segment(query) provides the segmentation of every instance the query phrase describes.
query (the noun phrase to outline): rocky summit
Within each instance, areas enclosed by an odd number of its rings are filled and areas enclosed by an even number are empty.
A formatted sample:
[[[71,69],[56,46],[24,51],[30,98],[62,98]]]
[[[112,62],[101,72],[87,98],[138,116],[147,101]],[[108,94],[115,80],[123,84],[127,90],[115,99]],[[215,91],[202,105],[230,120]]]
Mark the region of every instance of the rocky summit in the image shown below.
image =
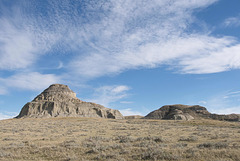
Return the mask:
[[[122,114],[117,110],[111,109],[95,103],[87,102],[82,101],[76,97],[76,93],[73,92],[67,85],[59,84],[53,84],[46,89],[29,103],[25,104],[20,113],[16,118],[21,118],[30,117],[34,118],[53,117],[90,117],[103,118],[122,119],[124,118]]]
[[[178,105],[166,105],[162,107],[157,110],[151,112],[143,118],[148,119],[155,119],[174,120],[190,120],[203,118],[208,119],[220,120],[231,121],[240,121],[240,115],[235,114],[225,115],[211,114],[213,113],[208,112],[206,108],[198,105],[193,105],[193,106],[177,104]]]

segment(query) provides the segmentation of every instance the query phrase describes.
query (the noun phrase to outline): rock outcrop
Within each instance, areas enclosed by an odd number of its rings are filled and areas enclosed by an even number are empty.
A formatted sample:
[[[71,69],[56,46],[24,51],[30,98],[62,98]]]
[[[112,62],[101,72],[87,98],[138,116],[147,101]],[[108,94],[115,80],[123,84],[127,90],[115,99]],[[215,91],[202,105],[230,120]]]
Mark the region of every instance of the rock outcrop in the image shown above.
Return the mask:
[[[193,117],[190,113],[192,113],[192,110],[189,109],[198,109],[199,111],[202,110],[207,110],[198,106],[194,106],[176,105],[166,105],[157,110],[151,112],[143,118],[150,119],[158,119],[175,120],[190,120],[194,119],[194,115]]]
[[[30,102],[26,104],[25,104],[20,113],[16,118],[21,118],[30,117],[34,118],[51,117],[92,117],[103,118],[122,119],[124,118],[122,114],[117,110],[107,108],[101,105],[89,102],[86,102],[82,101],[76,97],[76,93],[75,93],[66,85],[58,84],[54,84],[50,86]]]
[[[131,115],[129,116],[124,116],[125,119],[139,119],[144,117],[145,116],[135,115]]]
[[[176,104],[178,105],[167,105],[162,107],[157,110],[151,112],[143,118],[148,119],[155,119],[174,120],[190,120],[194,119],[205,118],[217,120],[234,121],[240,121],[240,115],[235,114],[227,115],[222,115],[212,114],[209,112],[208,112],[206,108],[198,105],[191,106],[185,105]]]
[[[212,114],[208,117],[216,120],[232,121],[240,121],[240,115],[238,114],[234,114],[224,115]]]

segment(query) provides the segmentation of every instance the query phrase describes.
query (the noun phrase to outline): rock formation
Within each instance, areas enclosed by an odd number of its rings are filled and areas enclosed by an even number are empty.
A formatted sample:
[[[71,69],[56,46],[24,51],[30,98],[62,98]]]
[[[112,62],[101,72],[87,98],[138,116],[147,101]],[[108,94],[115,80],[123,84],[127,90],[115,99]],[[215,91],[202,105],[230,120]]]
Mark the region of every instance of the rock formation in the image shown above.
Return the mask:
[[[144,117],[145,116],[135,115],[131,115],[129,116],[124,116],[125,119],[139,119]]]
[[[89,102],[85,102],[80,100],[76,97],[76,93],[75,93],[66,85],[58,84],[54,84],[50,86],[30,102],[26,104],[25,104],[20,113],[16,118],[29,117],[37,118],[48,117],[94,117],[103,118],[122,119],[124,118],[121,113],[117,110],[107,108],[101,105]]]
[[[190,106],[186,105],[182,105],[178,104],[179,105],[167,105],[162,107],[157,110],[151,112],[143,118],[148,119],[157,119],[176,120],[189,120],[203,118],[207,118],[217,120],[236,121],[240,121],[240,115],[235,114],[227,115],[222,115],[212,114],[209,112],[208,112],[206,108],[198,105]]]

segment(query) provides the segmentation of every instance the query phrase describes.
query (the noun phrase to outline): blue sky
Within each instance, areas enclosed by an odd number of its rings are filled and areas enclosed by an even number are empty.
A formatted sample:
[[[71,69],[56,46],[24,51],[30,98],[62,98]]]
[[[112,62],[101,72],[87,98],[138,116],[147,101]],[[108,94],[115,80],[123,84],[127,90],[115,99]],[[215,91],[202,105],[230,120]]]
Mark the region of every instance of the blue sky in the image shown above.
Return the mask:
[[[51,84],[56,83],[68,84],[81,100],[95,102],[110,108],[118,109],[125,115],[138,114],[145,115],[149,112],[167,104],[184,104],[193,105],[197,104],[207,107],[210,112],[219,113],[240,113],[240,4],[239,0],[139,0],[77,0],[73,1],[59,0],[38,1],[34,0],[0,0],[0,119],[16,116],[25,103],[31,101],[34,97]]]

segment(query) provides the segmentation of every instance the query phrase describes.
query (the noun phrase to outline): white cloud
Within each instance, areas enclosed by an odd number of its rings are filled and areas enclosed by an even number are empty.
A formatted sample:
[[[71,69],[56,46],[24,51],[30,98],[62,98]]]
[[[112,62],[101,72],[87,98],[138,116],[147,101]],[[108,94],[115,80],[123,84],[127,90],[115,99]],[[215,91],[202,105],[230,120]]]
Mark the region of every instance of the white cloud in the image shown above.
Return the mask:
[[[44,89],[50,85],[51,84],[58,83],[60,82],[60,78],[53,74],[41,74],[37,72],[28,72],[26,73],[19,73],[11,76],[7,78],[0,78],[0,82],[7,88],[17,88],[27,90],[39,91]]]
[[[0,87],[0,95],[4,95],[8,93],[7,89],[4,87]]]
[[[2,113],[0,111],[0,120],[9,119],[14,117],[18,114],[14,113],[10,113],[6,112]]]
[[[207,103],[207,101],[200,101],[197,103],[204,105],[208,104]]]
[[[192,35],[193,36],[188,35],[188,37],[178,37],[168,40],[164,42],[156,43],[149,43],[141,46],[137,48],[137,51],[124,51],[123,53],[113,54],[99,53],[91,54],[87,56],[77,59],[73,62],[73,66],[77,69],[78,72],[87,77],[96,77],[101,76],[107,74],[112,74],[121,72],[128,69],[143,68],[152,68],[157,67],[162,64],[167,64],[173,67],[177,67],[184,73],[202,74],[207,73],[213,73],[225,71],[232,69],[240,69],[240,57],[239,52],[240,48],[240,44],[236,44],[235,40],[229,37],[217,38],[208,36]]]
[[[125,109],[119,110],[122,114],[124,116],[137,115],[139,115],[143,116],[143,114],[139,112],[135,111],[130,108]]]
[[[195,18],[192,14],[196,8],[203,8],[217,1],[204,0],[206,1],[154,1],[154,3],[146,5],[143,1],[139,2],[123,3],[118,1],[114,3],[113,9],[109,11],[105,18],[101,19],[95,23],[89,24],[85,30],[85,40],[95,49],[85,55],[81,55],[71,62],[70,68],[74,73],[86,77],[92,78],[112,74],[117,74],[129,69],[146,68],[156,68],[163,64],[167,64],[174,69],[178,68],[181,73],[200,74],[220,72],[240,68],[239,56],[239,52],[240,43],[231,37],[219,37],[209,36],[208,32],[191,33],[187,30],[191,25],[195,23]],[[89,41],[93,39],[96,40],[94,43]]]
[[[127,97],[128,96],[127,91],[131,89],[127,86],[123,85],[116,86],[118,85],[113,85],[115,86],[103,86],[96,89],[95,88],[94,98],[92,99],[87,99],[87,101],[94,102],[105,106],[108,107],[111,103],[116,102],[122,99]]]
[[[240,105],[239,107],[240,99],[240,91],[229,91],[227,92],[220,92],[223,94],[219,94],[214,96],[208,100],[206,102],[206,106],[209,110],[210,112],[220,114],[230,114],[234,113],[236,114],[240,114]]]
[[[228,46],[222,46],[218,49],[213,51],[206,51],[205,53],[201,54],[202,53],[197,54],[194,56],[189,58],[187,57],[180,60],[180,65],[183,66],[182,71],[185,73],[201,74],[210,73],[214,73],[226,71],[233,69],[240,69],[240,53],[239,55],[240,48],[240,44],[236,44],[238,45]]]
[[[0,18],[0,54],[1,58],[0,63],[0,69],[6,70],[10,70],[22,68],[25,69],[36,63],[42,55],[50,53],[58,54],[58,50],[62,53],[72,53],[73,57],[69,57],[68,62],[64,60],[60,60],[59,69],[63,66],[61,61],[63,61],[70,77],[94,78],[110,74],[116,74],[130,69],[147,68],[155,68],[165,64],[169,65],[173,70],[177,69],[183,73],[191,73],[195,74],[212,73],[220,72],[240,68],[239,57],[239,53],[240,43],[233,38],[227,37],[218,37],[210,36],[209,31],[192,31],[191,26],[197,24],[197,20],[193,13],[218,1],[219,0],[175,0],[171,1],[167,0],[152,0],[151,2],[144,0],[133,1],[113,0],[107,1],[103,0],[82,2],[83,1],[74,1],[70,2],[66,1],[57,0],[43,5],[42,2],[35,2],[17,3],[10,11],[6,12],[3,3],[0,8],[4,14]],[[81,12],[77,9],[81,6]],[[46,10],[45,14],[40,11]],[[39,8],[44,5],[46,8]]]
[[[33,7],[34,3],[28,2],[24,2],[26,3],[20,2],[13,3],[13,6],[6,6],[4,3],[0,2],[0,10],[2,11],[0,17],[0,58],[0,70],[12,70],[29,68],[30,67],[37,62],[40,57],[48,52],[53,48],[57,48],[53,45],[55,45],[57,41],[59,44],[60,40],[61,34],[52,28],[50,30],[49,26],[51,26],[53,22],[50,19],[48,23],[42,16],[42,13],[37,13],[39,12],[38,7]],[[58,24],[56,27],[60,28]],[[32,9],[35,8],[35,10]]]
[[[232,91],[234,92],[229,92],[228,95],[231,95],[240,94],[240,91]]]
[[[128,101],[122,101],[119,103],[126,104],[132,104],[134,102]]]
[[[129,87],[128,86],[120,85],[121,86],[117,86],[114,88],[112,90],[113,93],[118,93],[116,94],[122,93],[129,90]]]
[[[34,49],[30,35],[26,32],[18,29],[14,26],[10,24],[10,22],[4,19],[0,19],[0,25],[1,23],[0,32],[0,55],[1,59],[0,60],[0,69],[9,69],[11,70],[21,68],[25,68],[32,64],[35,60]]]
[[[236,16],[238,17],[231,17],[226,19],[223,24],[224,24],[225,27],[239,27],[240,25],[240,16]]]
[[[234,114],[232,113],[236,114],[240,114],[240,106],[238,107],[230,107],[228,108],[216,109],[211,112],[218,114]]]
[[[64,67],[63,61],[62,63],[60,60],[58,67],[55,69],[60,69]]]
[[[240,100],[240,91],[232,91],[234,92],[230,92],[226,94],[223,98],[227,100],[228,98],[228,100],[233,99],[235,99]]]

